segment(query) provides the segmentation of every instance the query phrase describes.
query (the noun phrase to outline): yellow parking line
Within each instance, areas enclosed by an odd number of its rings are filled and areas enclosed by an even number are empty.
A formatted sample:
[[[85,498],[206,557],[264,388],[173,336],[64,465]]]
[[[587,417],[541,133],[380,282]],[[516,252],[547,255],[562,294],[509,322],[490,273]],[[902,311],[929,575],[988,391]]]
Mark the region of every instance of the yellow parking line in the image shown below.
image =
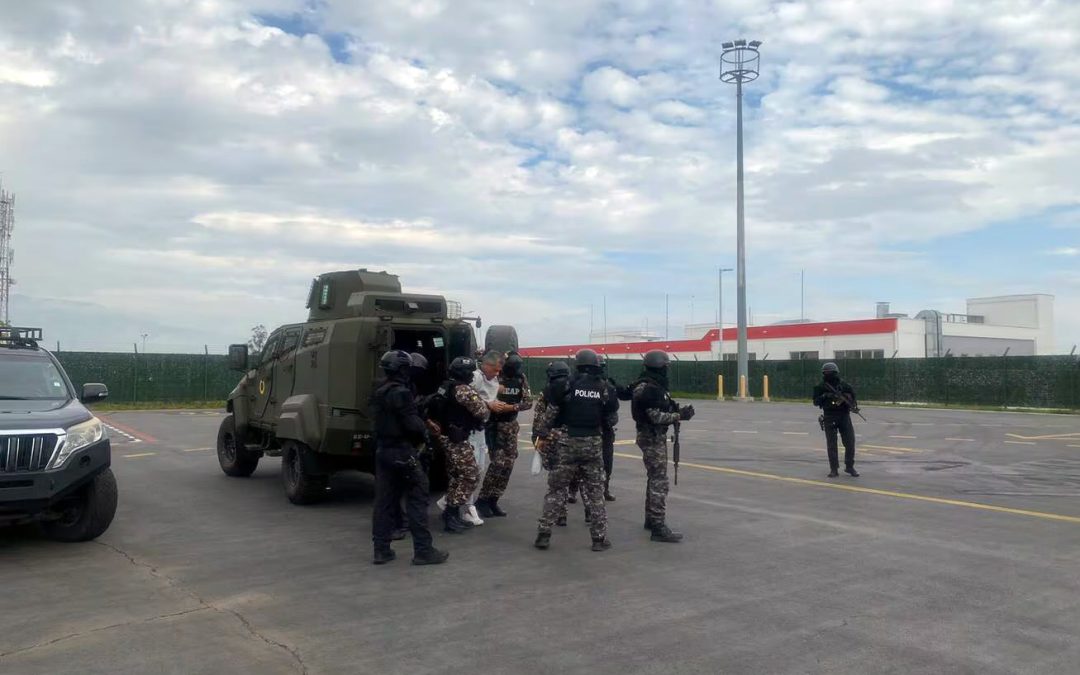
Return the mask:
[[[905,448],[901,447],[864,444],[863,448],[886,450],[894,451],[904,453],[922,453],[927,451],[921,449]]]
[[[1080,517],[1053,513],[1011,508],[976,502],[963,501],[895,491],[861,487],[843,483],[819,481],[746,470],[684,462],[680,462],[680,466],[739,476],[773,480],[800,485],[817,487],[917,501],[1003,513],[1071,523],[1080,525]],[[630,459],[639,458],[621,453],[614,453],[618,456]]]
[[[918,438],[916,436],[906,435],[890,435],[889,438],[900,439],[914,439]]]
[[[1080,445],[1075,445],[1071,444],[1066,447],[1075,448],[1080,448]]]
[[[614,442],[614,445],[632,445],[636,443],[636,441],[632,440],[618,440]]]
[[[147,452],[143,453],[138,453],[128,454],[122,455],[126,458],[137,458],[156,455],[156,452]]]
[[[207,451],[215,449],[213,448],[208,447],[205,447],[201,448],[194,448],[184,449],[181,451],[186,452],[192,452]]]

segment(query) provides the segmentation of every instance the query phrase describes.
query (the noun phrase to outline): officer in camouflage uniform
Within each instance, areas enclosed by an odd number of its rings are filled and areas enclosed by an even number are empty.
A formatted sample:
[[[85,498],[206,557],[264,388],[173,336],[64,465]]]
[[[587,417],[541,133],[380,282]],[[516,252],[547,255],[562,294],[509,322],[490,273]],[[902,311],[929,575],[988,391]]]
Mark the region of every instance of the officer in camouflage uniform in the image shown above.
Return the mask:
[[[476,360],[464,357],[456,357],[449,368],[450,379],[442,385],[436,395],[441,401],[438,424],[440,443],[445,450],[449,485],[446,494],[446,507],[443,513],[445,531],[453,533],[462,533],[474,525],[461,519],[461,507],[465,505],[479,482],[479,472],[473,447],[469,441],[469,433],[482,428],[490,414],[488,407],[471,386],[473,374],[476,369]]]
[[[497,504],[506,489],[518,455],[518,439],[520,425],[517,419],[519,411],[531,409],[532,405],[528,382],[523,372],[524,361],[516,352],[510,352],[505,360],[499,376],[499,390],[497,400],[512,407],[512,412],[494,413],[495,443],[491,448],[491,462],[487,469],[481,489],[475,505],[480,517],[504,517],[508,514]]]
[[[549,490],[545,498],[543,513],[539,521],[538,534],[534,545],[541,550],[549,547],[552,527],[565,504],[567,487],[575,475],[579,477],[585,505],[591,516],[590,525],[593,551],[606,551],[611,545],[607,538],[607,514],[603,497],[602,426],[606,423],[613,426],[619,404],[617,398],[610,396],[607,384],[600,376],[600,363],[595,351],[584,349],[575,354],[576,375],[572,379],[555,382],[545,390],[546,408],[536,424],[541,446],[544,450],[549,442],[555,442],[556,465],[549,478]],[[553,441],[552,430],[559,427],[565,428],[565,436],[556,436],[557,441]]]
[[[672,531],[666,523],[666,499],[669,489],[667,473],[667,429],[672,424],[692,418],[694,411],[692,406],[678,407],[669,396],[667,373],[669,358],[664,351],[654,350],[645,354],[643,363],[644,369],[638,381],[633,385],[632,414],[637,426],[637,445],[641,449],[647,474],[645,513],[645,528],[651,530],[651,541],[675,543],[682,539],[682,534]]]
[[[548,471],[548,484],[549,492],[553,487],[554,478],[553,474],[556,464],[555,448],[565,435],[565,427],[554,427],[550,429],[546,446],[542,450],[537,431],[538,421],[544,416],[548,407],[548,403],[544,392],[555,383],[564,382],[570,376],[570,369],[564,361],[554,361],[549,364],[546,370],[547,380],[547,387],[541,392],[534,409],[534,421],[532,435],[532,442],[541,456],[543,470]],[[566,513],[566,501],[564,498],[562,509],[557,513],[556,522],[557,526],[566,526],[567,522]]]

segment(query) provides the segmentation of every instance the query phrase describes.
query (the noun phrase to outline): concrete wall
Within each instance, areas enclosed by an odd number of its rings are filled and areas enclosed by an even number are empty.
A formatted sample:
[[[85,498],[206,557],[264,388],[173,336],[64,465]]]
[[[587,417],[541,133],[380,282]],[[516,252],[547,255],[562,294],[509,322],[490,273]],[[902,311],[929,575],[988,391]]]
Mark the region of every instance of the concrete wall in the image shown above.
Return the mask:
[[[1020,330],[1011,336],[1016,339],[1034,339],[1036,354],[1041,355],[1053,354],[1055,350],[1053,304],[1054,296],[1045,294],[1029,294],[975,298],[969,299],[967,303],[968,314],[985,316],[985,328],[996,327],[1011,327]],[[1001,335],[992,335],[996,337],[1006,337]]]
[[[942,342],[942,348],[947,351],[951,350],[952,356],[960,357],[965,356],[1002,356],[1007,348],[1010,356],[1034,356],[1036,351],[1034,340],[1030,340],[974,336],[966,336],[944,335]]]

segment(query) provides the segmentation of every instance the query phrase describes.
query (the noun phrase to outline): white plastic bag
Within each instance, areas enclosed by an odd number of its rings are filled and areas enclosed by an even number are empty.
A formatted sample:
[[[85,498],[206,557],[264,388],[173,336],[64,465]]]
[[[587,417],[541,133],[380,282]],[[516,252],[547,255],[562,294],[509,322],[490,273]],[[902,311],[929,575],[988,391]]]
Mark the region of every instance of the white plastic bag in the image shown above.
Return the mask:
[[[531,475],[535,476],[541,474],[543,467],[543,461],[539,452],[536,451],[533,453],[533,457],[531,467]]]

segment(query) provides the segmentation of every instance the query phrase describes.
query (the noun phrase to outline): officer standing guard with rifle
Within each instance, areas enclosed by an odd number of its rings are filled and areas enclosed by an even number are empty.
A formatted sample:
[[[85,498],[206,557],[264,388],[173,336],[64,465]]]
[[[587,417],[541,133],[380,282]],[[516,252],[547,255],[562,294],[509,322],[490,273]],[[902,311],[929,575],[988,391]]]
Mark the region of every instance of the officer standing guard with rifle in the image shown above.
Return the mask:
[[[666,352],[654,350],[644,354],[643,371],[638,381],[632,385],[632,414],[637,426],[637,445],[641,450],[647,474],[645,513],[645,528],[651,530],[651,541],[674,543],[681,541],[683,535],[670,529],[666,523],[666,499],[669,489],[667,474],[667,426],[675,425],[676,433],[674,461],[677,475],[678,459],[678,423],[693,418],[695,411],[690,405],[680,407],[670,398],[667,373],[670,360]]]
[[[823,413],[819,418],[819,425],[825,433],[830,470],[828,477],[837,477],[839,465],[837,439],[838,432],[845,448],[845,472],[854,478],[860,475],[854,468],[855,448],[855,434],[850,414],[853,412],[865,420],[860,411],[856,400],[854,388],[840,379],[838,366],[831,361],[822,366],[823,381],[813,388],[813,404],[822,409]]]

